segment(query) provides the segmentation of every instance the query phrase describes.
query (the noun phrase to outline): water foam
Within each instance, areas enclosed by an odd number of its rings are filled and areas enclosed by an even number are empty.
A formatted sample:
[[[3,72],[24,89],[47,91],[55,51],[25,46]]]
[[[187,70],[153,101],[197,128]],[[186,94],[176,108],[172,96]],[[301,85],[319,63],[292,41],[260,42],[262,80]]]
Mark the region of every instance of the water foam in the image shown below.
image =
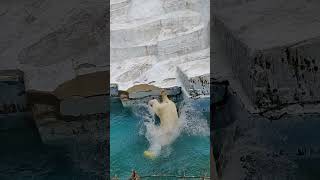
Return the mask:
[[[148,105],[138,105],[132,108],[132,112],[140,119],[141,127],[139,131],[139,135],[144,135],[148,141],[150,145],[148,151],[153,152],[158,157],[161,153],[162,149],[167,149],[165,150],[171,149],[170,146],[182,133],[191,136],[210,136],[210,130],[206,119],[202,113],[193,108],[189,100],[184,100],[181,104],[179,109],[180,109],[178,124],[180,124],[172,131],[167,131],[159,127],[161,126],[156,125],[155,113],[152,110]],[[171,152],[165,151],[167,157]]]

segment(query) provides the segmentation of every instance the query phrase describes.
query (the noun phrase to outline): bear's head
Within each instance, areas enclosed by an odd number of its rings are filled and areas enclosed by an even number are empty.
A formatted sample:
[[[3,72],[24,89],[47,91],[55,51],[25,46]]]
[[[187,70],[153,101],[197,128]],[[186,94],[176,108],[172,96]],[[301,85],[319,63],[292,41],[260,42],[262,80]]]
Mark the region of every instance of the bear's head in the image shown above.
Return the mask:
[[[166,93],[165,89],[161,89],[160,94],[162,96],[167,96],[167,91]]]
[[[167,95],[168,95],[166,91],[163,89],[161,89],[160,94],[162,103],[163,102],[168,101],[169,100]]]

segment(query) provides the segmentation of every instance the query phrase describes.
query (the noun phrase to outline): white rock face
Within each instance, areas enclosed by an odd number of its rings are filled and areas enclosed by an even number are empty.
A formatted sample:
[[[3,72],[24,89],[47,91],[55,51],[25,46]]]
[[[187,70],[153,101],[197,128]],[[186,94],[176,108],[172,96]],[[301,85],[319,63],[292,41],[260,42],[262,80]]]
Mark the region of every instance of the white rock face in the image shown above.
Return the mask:
[[[126,90],[131,87],[138,84],[148,84],[166,88],[185,85],[179,78],[180,73],[187,75],[189,79],[196,76],[208,76],[210,69],[210,56],[209,41],[210,37],[209,26],[210,0],[120,0],[111,0],[111,23],[110,46],[111,61],[110,74],[111,83],[118,84],[119,90]],[[193,67],[199,65],[199,68],[189,71]],[[179,66],[184,67],[177,71]]]
[[[155,16],[158,16],[164,13],[164,11],[162,5],[162,1],[160,0],[131,0],[130,7],[129,5],[128,17],[132,20],[142,19]]]
[[[178,66],[178,72],[183,85],[189,94],[193,96],[204,95],[210,95],[210,67],[207,65],[210,64],[210,58],[205,58],[207,59],[202,59],[184,63]]]

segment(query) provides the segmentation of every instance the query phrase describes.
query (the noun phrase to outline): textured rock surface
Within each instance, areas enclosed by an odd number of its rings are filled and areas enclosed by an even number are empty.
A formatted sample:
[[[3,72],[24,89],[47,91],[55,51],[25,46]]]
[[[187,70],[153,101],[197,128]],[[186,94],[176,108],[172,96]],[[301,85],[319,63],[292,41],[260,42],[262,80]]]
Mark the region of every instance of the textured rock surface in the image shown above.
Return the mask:
[[[210,66],[207,65],[210,64],[210,58],[208,58],[204,60],[198,60],[185,63],[178,66],[178,72],[180,76],[180,78],[182,82],[183,87],[187,90],[189,94],[193,96],[202,95],[210,95]]]
[[[19,69],[24,72],[24,78],[25,88],[28,93],[38,92],[39,93],[48,93],[48,95],[54,95],[60,100],[64,100],[74,96],[83,98],[93,96],[106,95],[108,90],[106,84],[108,84],[108,70],[106,48],[106,12],[108,5],[105,1],[97,0],[88,2],[84,0],[78,1],[69,1],[59,5],[49,1],[34,0],[27,2],[21,2],[1,1],[0,20],[3,27],[1,30],[0,41],[0,59],[1,57],[0,69]]]
[[[320,126],[319,121],[319,94],[313,92],[319,85],[318,59],[319,13],[319,4],[315,1],[296,0],[292,1],[270,1],[260,0],[244,1],[231,0],[227,1],[215,1],[217,6],[214,17],[213,36],[215,46],[213,48],[214,57],[213,66],[213,90],[216,106],[213,116],[215,122],[212,129],[214,153],[218,172],[222,175],[221,179],[225,180],[266,179],[319,179],[320,175],[316,170],[319,163],[319,145],[317,130]],[[311,31],[305,32],[305,28],[310,26],[314,27]]]
[[[106,27],[108,2],[101,0],[75,0],[59,2],[38,0],[24,1],[14,1],[0,1],[0,21],[1,25],[0,42],[0,70],[9,69],[18,69],[24,72],[24,85],[27,92],[28,106],[33,110],[33,116],[38,128],[42,140],[45,145],[64,148],[66,152],[61,158],[69,155],[73,162],[72,168],[79,170],[79,176],[83,175],[95,179],[105,179],[107,175],[107,124],[105,118],[107,100],[103,102],[93,109],[85,108],[86,111],[79,111],[83,106],[98,97],[105,97],[108,93],[107,84],[109,83],[107,59]],[[20,133],[14,133],[10,137],[15,138]],[[79,113],[90,114],[91,116],[80,115]],[[71,115],[79,117],[71,117],[62,115]],[[15,173],[21,176],[20,170]],[[89,101],[88,97],[95,97]],[[56,172],[43,172],[47,174]],[[39,169],[46,167],[42,165]],[[78,177],[69,177],[73,179]],[[76,103],[72,100],[76,99]]]
[[[220,43],[221,51],[228,55],[229,63],[232,68],[232,73],[236,75],[240,81],[244,93],[250,100],[254,107],[251,109],[258,108],[263,111],[293,104],[314,104],[319,102],[320,94],[316,90],[320,86],[319,81],[315,81],[320,77],[319,66],[320,64],[318,51],[316,50],[319,46],[319,31],[320,25],[318,21],[320,18],[318,11],[318,2],[313,1],[307,2],[303,0],[287,1],[269,1],[259,0],[237,5],[215,11],[215,39]],[[300,13],[293,13],[293,9],[298,10]],[[311,30],[305,33],[305,28]]]
[[[209,68],[209,39],[209,0],[198,0],[194,1],[188,0],[179,1],[175,0],[154,0],[150,1],[132,0],[113,0],[110,2],[111,10],[111,32],[110,39],[111,67],[110,71],[111,77],[111,83],[118,84],[119,90],[126,90],[131,87],[138,84],[147,84],[156,86],[162,88],[168,88],[176,86],[182,86],[177,69],[180,64],[183,69],[183,74],[187,74],[191,77],[200,76],[208,76]],[[200,68],[196,71],[192,72],[187,72],[190,67],[195,65],[192,61],[200,61],[204,68]],[[200,89],[205,88],[208,92],[208,87],[200,87]]]
[[[84,0],[63,2],[63,4],[56,4],[51,1],[34,0],[26,2],[1,1],[0,17],[0,21],[2,25],[0,39],[0,56],[1,60],[0,69],[16,69],[17,67],[25,73],[25,82],[27,91],[32,90],[51,92],[55,90],[58,86],[66,81],[74,79],[79,75],[87,74],[91,72],[102,71],[108,70],[106,55],[105,35],[106,31],[106,11],[107,5],[105,1],[97,0],[88,2]]]
[[[108,139],[106,131],[107,131],[106,114],[96,114],[94,115],[85,115],[74,117],[67,117],[67,116],[60,118],[46,116],[36,120],[39,128],[38,129],[41,136],[42,141],[46,144],[52,146],[57,146],[64,147],[69,155],[76,169],[80,169],[82,173],[86,174],[90,174],[96,178],[102,179],[106,179],[107,175],[107,146],[108,144],[107,139]]]
[[[319,114],[284,115],[277,120],[273,121],[257,114],[248,113],[240,101],[238,97],[232,94],[228,94],[228,98],[223,104],[219,104],[214,114],[215,123],[213,131],[214,141],[213,140],[217,164],[218,168],[222,175],[221,179],[225,180],[260,179],[258,178],[271,179],[317,179],[320,174],[314,171],[319,163],[320,147],[318,139],[317,130],[320,126],[319,121]]]

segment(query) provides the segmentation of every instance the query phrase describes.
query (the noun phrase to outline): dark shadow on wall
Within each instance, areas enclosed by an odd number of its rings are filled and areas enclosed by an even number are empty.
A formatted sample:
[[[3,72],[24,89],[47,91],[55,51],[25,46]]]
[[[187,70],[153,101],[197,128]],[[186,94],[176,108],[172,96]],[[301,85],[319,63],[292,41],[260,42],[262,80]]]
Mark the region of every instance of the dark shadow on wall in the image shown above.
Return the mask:
[[[109,147],[107,130],[109,129],[107,108],[104,113],[99,114],[76,116],[64,116],[59,112],[60,100],[50,93],[40,92],[26,92],[24,87],[23,74],[21,71],[0,71],[0,78],[0,140],[1,144],[0,153],[0,179],[6,180],[17,179],[47,179],[51,180],[66,179],[106,179],[108,176],[108,161]]]

